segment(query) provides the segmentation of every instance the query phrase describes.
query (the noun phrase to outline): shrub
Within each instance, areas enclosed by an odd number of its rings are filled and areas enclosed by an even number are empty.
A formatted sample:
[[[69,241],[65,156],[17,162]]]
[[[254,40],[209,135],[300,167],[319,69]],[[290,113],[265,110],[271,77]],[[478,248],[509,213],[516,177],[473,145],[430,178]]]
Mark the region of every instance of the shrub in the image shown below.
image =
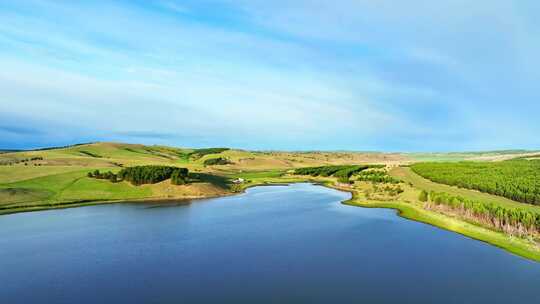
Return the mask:
[[[203,164],[206,166],[220,165],[224,165],[232,163],[227,159],[222,157],[217,157],[219,158],[210,158],[205,160]]]
[[[357,176],[357,180],[362,181],[377,183],[382,183],[397,184],[401,181],[397,179],[388,175],[386,171],[363,171]]]
[[[118,180],[117,175],[110,171],[103,173],[102,174],[99,170],[95,170],[95,171],[86,173],[88,174],[86,175],[91,178],[102,179],[106,179],[112,182],[117,182]]]
[[[187,183],[188,173],[188,169],[184,168],[178,168],[176,171],[175,169],[171,175],[171,183],[175,185],[182,185]]]
[[[424,190],[422,190],[419,196],[419,201],[423,202],[427,202],[428,200],[428,193]]]
[[[114,183],[116,183],[118,181],[117,176],[116,174],[110,174],[108,180]]]

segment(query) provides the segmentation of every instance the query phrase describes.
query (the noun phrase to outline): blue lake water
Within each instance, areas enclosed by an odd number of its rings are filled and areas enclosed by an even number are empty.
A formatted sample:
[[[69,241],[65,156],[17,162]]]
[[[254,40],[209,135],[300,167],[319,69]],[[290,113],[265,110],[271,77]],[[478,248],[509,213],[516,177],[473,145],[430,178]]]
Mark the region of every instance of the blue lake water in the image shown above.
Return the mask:
[[[493,246],[427,225],[399,218],[393,210],[357,208],[340,204],[350,194],[310,184],[251,188],[243,195],[198,201],[188,204],[116,204],[0,216],[0,303],[339,303],[540,303],[540,264],[515,256]]]

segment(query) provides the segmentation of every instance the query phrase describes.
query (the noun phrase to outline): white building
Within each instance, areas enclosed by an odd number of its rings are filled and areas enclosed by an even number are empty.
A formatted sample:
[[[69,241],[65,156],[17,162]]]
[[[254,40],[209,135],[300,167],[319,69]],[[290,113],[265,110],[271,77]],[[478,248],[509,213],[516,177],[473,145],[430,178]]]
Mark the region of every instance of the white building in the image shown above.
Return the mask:
[[[238,178],[234,180],[233,179],[233,183],[238,184],[244,183],[245,180],[242,178]]]

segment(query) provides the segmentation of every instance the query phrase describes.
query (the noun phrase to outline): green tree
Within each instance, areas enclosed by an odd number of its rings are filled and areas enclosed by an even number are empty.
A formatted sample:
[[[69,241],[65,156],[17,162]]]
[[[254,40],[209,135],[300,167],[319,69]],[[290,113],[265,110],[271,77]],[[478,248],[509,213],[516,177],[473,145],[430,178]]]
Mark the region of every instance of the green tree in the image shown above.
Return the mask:
[[[115,183],[119,180],[117,180],[117,175],[115,174],[111,174],[109,177],[109,181],[113,183]]]
[[[427,202],[428,200],[428,193],[424,190],[423,189],[419,195],[419,200],[422,202]]]

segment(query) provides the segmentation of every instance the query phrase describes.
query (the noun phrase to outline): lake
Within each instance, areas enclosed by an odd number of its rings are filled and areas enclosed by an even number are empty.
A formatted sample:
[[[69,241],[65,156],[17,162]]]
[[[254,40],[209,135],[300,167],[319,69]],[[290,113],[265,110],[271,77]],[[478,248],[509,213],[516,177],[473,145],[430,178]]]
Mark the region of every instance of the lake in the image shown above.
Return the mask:
[[[114,204],[0,216],[0,303],[318,303],[540,303],[540,264],[519,257],[487,244],[424,224],[402,219],[393,210],[361,208],[339,204],[351,194],[309,184],[295,184],[288,186],[255,187],[241,195],[176,204]]]

